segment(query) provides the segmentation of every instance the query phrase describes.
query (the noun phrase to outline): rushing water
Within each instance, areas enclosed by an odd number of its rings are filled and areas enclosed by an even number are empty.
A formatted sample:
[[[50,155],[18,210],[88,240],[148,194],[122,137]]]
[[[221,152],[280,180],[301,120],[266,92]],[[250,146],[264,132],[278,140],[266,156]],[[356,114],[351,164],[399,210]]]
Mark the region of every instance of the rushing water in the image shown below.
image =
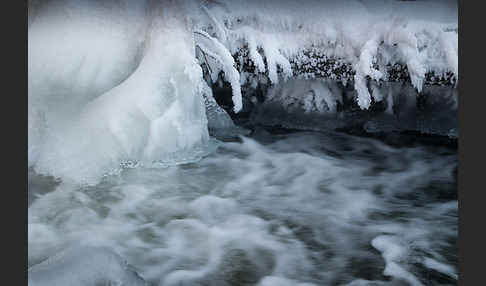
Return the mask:
[[[196,163],[156,169],[135,168],[126,170],[118,176],[107,177],[98,186],[81,188],[67,185],[29,172],[29,193],[28,260],[30,268],[62,250],[81,245],[102,247],[120,255],[151,285],[427,285],[457,285],[457,234],[458,208],[455,172],[457,165],[457,151],[450,148],[417,144],[407,147],[393,147],[377,140],[335,133],[300,132],[283,134],[271,134],[263,130],[259,130],[237,142],[223,142],[216,152]],[[81,272],[67,264],[62,268],[53,263],[49,280],[54,281],[59,278],[76,280]],[[109,276],[109,260],[87,260],[79,250],[73,260],[85,260]],[[95,285],[112,285],[106,279]]]

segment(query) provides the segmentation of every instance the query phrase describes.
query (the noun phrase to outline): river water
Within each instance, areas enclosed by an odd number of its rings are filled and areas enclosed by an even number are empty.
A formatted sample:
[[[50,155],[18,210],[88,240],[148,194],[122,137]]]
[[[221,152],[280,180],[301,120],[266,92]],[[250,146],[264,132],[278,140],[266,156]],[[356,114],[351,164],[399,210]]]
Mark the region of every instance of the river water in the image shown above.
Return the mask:
[[[455,173],[457,166],[457,148],[418,143],[396,148],[374,139],[331,132],[300,132],[272,133],[258,128],[253,134],[237,141],[221,143],[216,151],[198,162],[163,168],[136,168],[124,170],[120,175],[106,177],[99,185],[88,187],[71,186],[29,171],[28,248],[28,264],[32,267],[61,251],[75,247],[101,247],[115,253],[124,260],[150,285],[457,285],[457,240],[458,206]],[[49,278],[53,281],[62,276],[69,281],[80,281],[78,267],[53,263]],[[111,269],[104,260],[88,259],[89,264],[109,276]],[[106,279],[93,285],[121,285]]]

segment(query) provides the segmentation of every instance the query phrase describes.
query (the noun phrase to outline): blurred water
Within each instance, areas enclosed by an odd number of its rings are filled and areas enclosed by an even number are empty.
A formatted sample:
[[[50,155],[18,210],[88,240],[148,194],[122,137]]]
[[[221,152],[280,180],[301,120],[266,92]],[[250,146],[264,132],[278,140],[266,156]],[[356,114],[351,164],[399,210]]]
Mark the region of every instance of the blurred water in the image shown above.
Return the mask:
[[[75,187],[29,172],[28,264],[32,267],[61,251],[77,245],[108,248],[124,259],[151,285],[457,285],[457,226],[458,214],[457,191],[454,171],[457,166],[457,151],[450,148],[417,144],[411,147],[392,147],[376,140],[335,133],[319,133],[307,132],[274,134],[259,130],[238,142],[224,142],[216,152],[196,163],[157,169],[138,168],[125,170],[118,176],[107,177],[96,187]],[[65,278],[80,272],[75,269],[58,268],[54,262],[50,270],[51,279],[56,279],[56,271]],[[89,263],[107,273],[111,271],[105,260],[90,259]]]

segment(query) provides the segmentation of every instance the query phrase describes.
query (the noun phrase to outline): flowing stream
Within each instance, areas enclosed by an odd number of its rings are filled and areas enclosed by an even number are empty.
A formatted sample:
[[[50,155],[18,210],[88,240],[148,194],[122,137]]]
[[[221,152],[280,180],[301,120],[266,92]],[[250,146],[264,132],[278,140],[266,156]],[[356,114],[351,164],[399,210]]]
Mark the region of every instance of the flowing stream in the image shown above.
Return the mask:
[[[96,186],[78,187],[29,172],[28,247],[31,285],[136,285],[124,280],[124,271],[133,271],[135,276],[149,285],[441,285],[457,285],[457,237],[458,207],[456,181],[457,152],[454,148],[417,143],[404,147],[394,147],[374,139],[331,132],[271,132],[258,128],[252,134],[234,142],[221,142],[216,151],[198,162],[163,168],[140,168],[126,169],[118,176],[107,176]],[[113,267],[117,260],[126,261],[128,269]],[[48,275],[37,266],[47,263]],[[64,251],[62,258],[48,258]]]

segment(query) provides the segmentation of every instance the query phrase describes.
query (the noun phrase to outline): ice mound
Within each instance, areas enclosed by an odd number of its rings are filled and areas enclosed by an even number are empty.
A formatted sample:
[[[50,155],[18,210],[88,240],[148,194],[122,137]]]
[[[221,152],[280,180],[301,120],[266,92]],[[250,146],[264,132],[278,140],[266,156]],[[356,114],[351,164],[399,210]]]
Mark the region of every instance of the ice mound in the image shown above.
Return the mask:
[[[105,10],[114,1],[103,4],[94,1],[87,3],[63,2],[57,10],[55,5],[46,17],[39,15],[29,28],[29,166],[33,166],[38,173],[51,175],[69,181],[94,184],[105,174],[116,168],[124,161],[137,161],[150,166],[153,162],[185,159],[195,149],[205,149],[209,141],[205,108],[202,96],[202,72],[195,57],[194,42],[191,25],[185,16],[187,3],[155,3],[153,8],[139,4],[130,4],[124,9]]]
[[[134,269],[121,257],[108,248],[104,247],[75,246],[63,251],[32,267],[28,271],[28,286],[67,286],[65,285],[78,286],[107,285],[134,286],[143,286],[147,285]]]

